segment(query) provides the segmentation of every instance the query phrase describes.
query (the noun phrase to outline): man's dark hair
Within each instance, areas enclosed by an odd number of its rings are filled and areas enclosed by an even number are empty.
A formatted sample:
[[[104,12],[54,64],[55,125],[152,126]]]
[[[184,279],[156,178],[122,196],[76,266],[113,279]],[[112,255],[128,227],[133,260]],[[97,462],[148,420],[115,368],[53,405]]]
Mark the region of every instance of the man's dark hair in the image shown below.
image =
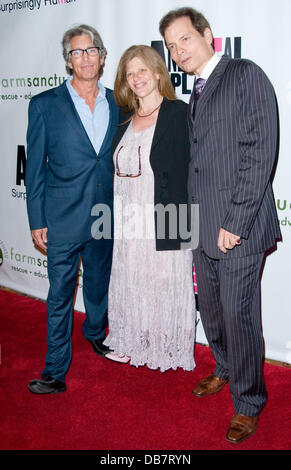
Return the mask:
[[[209,23],[206,19],[201,13],[194,9],[189,7],[184,7],[177,9],[173,10],[166,14],[161,20],[159,24],[159,30],[161,35],[165,38],[165,31],[168,26],[175,20],[184,16],[189,17],[194,28],[203,36],[206,28],[208,28],[211,30]]]

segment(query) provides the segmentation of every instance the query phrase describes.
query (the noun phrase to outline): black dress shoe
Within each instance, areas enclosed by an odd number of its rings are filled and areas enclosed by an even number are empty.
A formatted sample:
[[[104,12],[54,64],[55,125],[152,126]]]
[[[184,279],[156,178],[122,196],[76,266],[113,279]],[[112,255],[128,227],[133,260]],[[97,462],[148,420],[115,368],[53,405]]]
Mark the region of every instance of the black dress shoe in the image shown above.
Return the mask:
[[[56,393],[65,392],[67,388],[65,384],[65,383],[62,382],[51,377],[46,377],[42,379],[31,380],[28,387],[30,391],[31,392],[35,394],[52,394]]]
[[[99,339],[91,341],[90,342],[92,345],[94,352],[100,356],[103,357],[111,351],[111,349],[107,346],[103,344],[103,341],[106,339],[104,338],[100,339]]]

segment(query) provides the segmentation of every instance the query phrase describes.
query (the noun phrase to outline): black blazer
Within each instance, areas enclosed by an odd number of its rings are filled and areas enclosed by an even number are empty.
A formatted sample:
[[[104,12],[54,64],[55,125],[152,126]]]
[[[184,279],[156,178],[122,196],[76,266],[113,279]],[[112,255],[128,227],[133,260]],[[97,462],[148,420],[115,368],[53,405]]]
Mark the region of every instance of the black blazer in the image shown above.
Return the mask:
[[[177,218],[177,235],[173,237],[173,233],[169,233],[169,214],[165,212],[165,235],[162,239],[157,236],[157,226],[158,222],[156,210],[155,214],[156,247],[157,251],[170,250],[179,250],[181,242],[185,242],[183,233],[179,234],[179,205],[183,204],[186,209],[188,199],[187,190],[188,168],[190,157],[190,150],[187,120],[187,104],[179,100],[171,101],[164,98],[159,112],[152,143],[150,154],[150,162],[154,176],[154,205],[161,204],[165,207],[169,204],[174,204],[176,208]],[[113,140],[112,149],[112,156],[129,124],[129,122],[125,122],[125,124],[121,124]]]

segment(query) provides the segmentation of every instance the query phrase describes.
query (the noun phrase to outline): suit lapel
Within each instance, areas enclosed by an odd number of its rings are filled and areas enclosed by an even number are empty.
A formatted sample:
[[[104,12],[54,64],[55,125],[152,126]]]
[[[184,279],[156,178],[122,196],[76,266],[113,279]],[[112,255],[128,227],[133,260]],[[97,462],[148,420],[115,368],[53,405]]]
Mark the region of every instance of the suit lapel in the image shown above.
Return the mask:
[[[203,111],[209,99],[217,87],[230,61],[230,58],[224,55],[219,62],[211,74],[206,83],[205,86],[196,106],[195,118],[193,121],[193,118],[194,90],[192,93],[189,105],[189,114],[190,122],[193,126],[197,121],[198,123],[199,118]]]
[[[113,139],[112,146],[112,155],[113,155],[119,143],[128,127],[130,123],[130,121],[129,121],[124,124],[121,123],[118,127],[117,131]],[[128,117],[129,119],[129,114]]]
[[[151,152],[158,143],[161,138],[166,131],[168,126],[171,121],[171,111],[170,100],[164,98],[161,106],[156,124],[155,130],[154,134],[151,148]]]
[[[86,139],[89,144],[96,155],[96,152],[87,133],[85,129],[78,113],[76,109],[67,87],[65,81],[60,87],[56,88],[55,93],[58,95],[57,106],[64,115],[64,118],[68,120],[71,124],[74,130],[84,139]],[[107,130],[99,152],[100,155],[106,147],[107,142],[110,137],[114,111],[113,107],[114,107],[113,99],[106,89],[106,98],[108,102],[109,106],[109,122]]]
[[[192,128],[194,124],[193,114],[194,100],[194,88],[193,90],[189,101],[188,110],[188,122],[190,129],[190,133]]]
[[[80,134],[80,137],[86,140],[92,148],[95,154],[96,153],[94,148],[91,142],[85,129],[78,113],[76,109],[67,87],[66,82],[61,85],[55,89],[55,93],[58,99],[57,100],[56,105],[63,115],[66,120],[70,122],[74,132]]]
[[[109,106],[109,121],[106,133],[100,149],[99,154],[102,154],[104,148],[106,148],[107,142],[111,135],[111,129],[113,121],[114,111],[114,106],[115,104],[112,96],[108,91],[106,87],[106,98],[108,102]]]

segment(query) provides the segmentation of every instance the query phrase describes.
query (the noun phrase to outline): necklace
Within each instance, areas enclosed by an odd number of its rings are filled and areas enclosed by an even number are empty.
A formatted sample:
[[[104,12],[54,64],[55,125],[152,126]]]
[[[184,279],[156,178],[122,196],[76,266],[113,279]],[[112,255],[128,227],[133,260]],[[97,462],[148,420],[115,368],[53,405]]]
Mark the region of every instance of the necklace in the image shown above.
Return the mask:
[[[137,115],[141,118],[148,117],[152,115],[161,105],[163,103],[160,103],[152,112],[146,115],[140,115],[138,111],[137,110]]]

